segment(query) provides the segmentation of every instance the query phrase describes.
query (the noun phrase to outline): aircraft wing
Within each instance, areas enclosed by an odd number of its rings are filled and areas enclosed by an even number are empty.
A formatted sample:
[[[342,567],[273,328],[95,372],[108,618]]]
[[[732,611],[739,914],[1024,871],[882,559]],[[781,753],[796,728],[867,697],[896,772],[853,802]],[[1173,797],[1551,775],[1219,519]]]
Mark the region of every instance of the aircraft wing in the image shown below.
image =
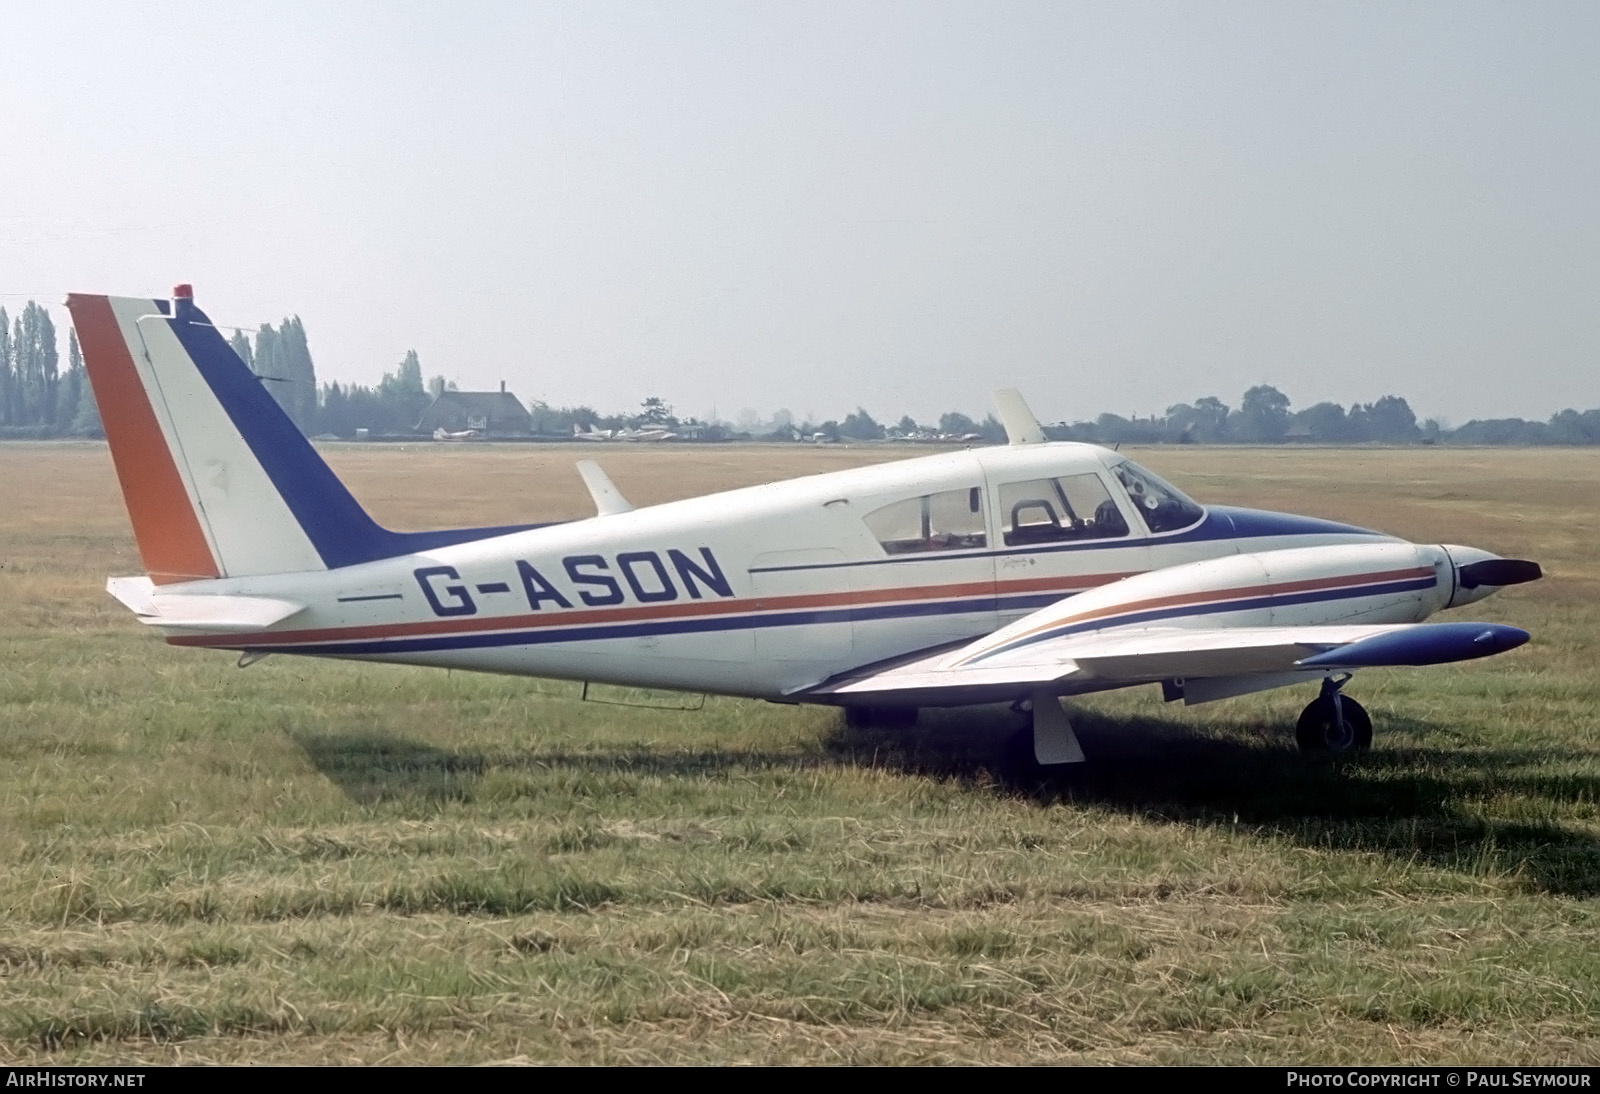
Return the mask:
[[[1285,684],[1335,671],[1365,667],[1429,664],[1468,659],[1500,652],[1527,641],[1527,633],[1498,623],[1447,623],[1234,627],[1175,627],[1077,634],[987,656],[993,635],[965,645],[851,671],[803,692],[805,698],[918,705],[952,705],[1020,699],[1039,691],[1070,694],[1165,680],[1239,680],[1253,677]],[[1198,697],[1219,698],[1258,689],[1248,686],[1196,691]]]
[[[852,670],[807,689],[804,697],[847,704],[960,705],[1051,693],[1058,696],[1158,681],[1172,681],[1174,693],[1193,703],[1280,686],[1342,670],[1381,665],[1426,665],[1485,656],[1522,645],[1529,634],[1500,624],[1400,622],[1425,616],[1457,594],[1454,569],[1442,549],[1387,541],[1364,545],[1334,545],[1234,555],[1137,574],[1058,601],[972,642]]]

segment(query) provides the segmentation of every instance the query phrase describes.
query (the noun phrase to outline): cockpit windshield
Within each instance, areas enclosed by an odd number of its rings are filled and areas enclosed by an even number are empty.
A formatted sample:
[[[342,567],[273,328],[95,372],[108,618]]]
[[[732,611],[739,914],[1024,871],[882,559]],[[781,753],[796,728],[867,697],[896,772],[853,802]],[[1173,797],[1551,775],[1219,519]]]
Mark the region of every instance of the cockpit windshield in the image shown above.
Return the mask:
[[[1162,479],[1130,461],[1123,460],[1111,468],[1117,478],[1127,490],[1134,505],[1152,533],[1175,531],[1191,526],[1203,518],[1204,512],[1201,507]]]

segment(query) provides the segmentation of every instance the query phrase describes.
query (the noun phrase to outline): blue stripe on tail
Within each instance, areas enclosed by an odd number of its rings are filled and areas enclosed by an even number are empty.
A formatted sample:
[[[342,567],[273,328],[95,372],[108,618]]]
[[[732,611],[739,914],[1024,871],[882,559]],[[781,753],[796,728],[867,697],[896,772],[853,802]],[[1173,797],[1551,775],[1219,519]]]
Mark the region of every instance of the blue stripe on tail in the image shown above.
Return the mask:
[[[363,563],[546,526],[533,524],[403,533],[382,528],[369,516],[202,311],[190,301],[181,298],[176,301],[176,316],[166,321],[329,569]]]

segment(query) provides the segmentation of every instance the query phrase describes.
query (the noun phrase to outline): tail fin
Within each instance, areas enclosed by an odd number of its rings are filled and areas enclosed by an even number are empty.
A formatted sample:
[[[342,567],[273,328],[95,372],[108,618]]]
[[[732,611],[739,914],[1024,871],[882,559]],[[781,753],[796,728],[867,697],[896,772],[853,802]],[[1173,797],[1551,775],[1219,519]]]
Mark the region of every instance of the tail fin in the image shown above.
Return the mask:
[[[998,389],[993,394],[995,404],[1011,445],[1044,443],[1046,438],[1038,421],[1017,389]]]
[[[478,529],[447,533],[393,533],[371,519],[193,301],[189,286],[178,286],[172,301],[73,294],[67,299],[144,566],[156,585],[210,578],[330,569],[515,529]]]

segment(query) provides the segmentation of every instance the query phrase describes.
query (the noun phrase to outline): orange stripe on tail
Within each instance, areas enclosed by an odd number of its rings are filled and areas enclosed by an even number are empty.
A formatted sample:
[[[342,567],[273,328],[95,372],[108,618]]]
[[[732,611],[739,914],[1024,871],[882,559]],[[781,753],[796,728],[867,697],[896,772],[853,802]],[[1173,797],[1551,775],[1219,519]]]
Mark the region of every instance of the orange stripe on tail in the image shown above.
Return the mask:
[[[85,363],[143,564],[154,584],[166,584],[221,576],[107,296],[73,294],[66,301],[79,337]]]

